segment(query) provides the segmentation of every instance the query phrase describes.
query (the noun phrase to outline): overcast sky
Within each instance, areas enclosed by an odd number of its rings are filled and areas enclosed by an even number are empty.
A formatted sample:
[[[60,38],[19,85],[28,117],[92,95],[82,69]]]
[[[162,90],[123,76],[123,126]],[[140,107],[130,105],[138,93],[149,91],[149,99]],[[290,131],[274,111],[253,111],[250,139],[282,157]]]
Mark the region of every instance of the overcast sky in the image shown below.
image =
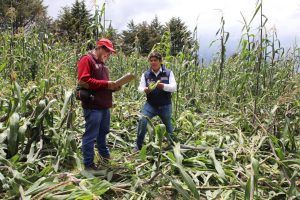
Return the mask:
[[[156,15],[161,23],[165,23],[172,17],[180,17],[187,25],[190,31],[193,31],[196,25],[198,28],[198,37],[200,44],[200,53],[206,58],[210,57],[217,46],[209,48],[210,42],[215,39],[215,34],[220,26],[220,20],[222,12],[225,20],[225,30],[230,32],[228,44],[229,54],[235,51],[238,42],[242,33],[241,30],[243,26],[241,12],[249,22],[254,13],[257,0],[106,0],[107,5],[106,10],[106,19],[112,20],[112,26],[120,31],[126,29],[127,24],[132,18],[135,23],[145,21],[150,22]],[[300,0],[263,0],[263,14],[268,17],[267,30],[275,27],[277,31],[278,36],[285,47],[289,47],[293,45],[296,40],[299,45],[300,35]],[[44,0],[44,5],[48,6],[48,14],[55,19],[63,6],[71,6],[76,0]],[[86,0],[87,8],[92,11],[96,3],[100,8],[104,1]],[[253,23],[253,28],[257,28],[257,24]]]

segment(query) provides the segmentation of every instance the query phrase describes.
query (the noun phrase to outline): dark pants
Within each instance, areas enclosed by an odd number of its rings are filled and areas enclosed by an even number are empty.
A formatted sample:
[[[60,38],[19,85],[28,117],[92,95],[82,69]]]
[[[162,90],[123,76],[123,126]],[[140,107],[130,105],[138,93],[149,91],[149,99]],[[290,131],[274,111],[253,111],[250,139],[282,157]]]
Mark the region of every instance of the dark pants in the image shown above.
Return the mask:
[[[147,129],[147,118],[144,116],[146,116],[151,119],[152,118],[156,116],[159,116],[163,123],[166,127],[166,130],[168,134],[168,139],[172,138],[173,134],[173,130],[171,120],[172,110],[172,106],[171,104],[162,106],[155,107],[150,105],[147,101],[146,103],[141,111],[143,116],[141,118],[139,121],[138,126],[138,130],[136,144],[139,149],[142,147]]]
[[[85,166],[89,166],[93,164],[94,156],[94,143],[96,138],[97,144],[97,148],[99,152],[100,155],[106,158],[109,158],[110,154],[108,149],[106,146],[106,134],[109,133],[110,123],[110,110],[108,109],[95,110],[91,109],[84,109],[85,127],[85,132],[82,139],[82,146],[83,162]]]

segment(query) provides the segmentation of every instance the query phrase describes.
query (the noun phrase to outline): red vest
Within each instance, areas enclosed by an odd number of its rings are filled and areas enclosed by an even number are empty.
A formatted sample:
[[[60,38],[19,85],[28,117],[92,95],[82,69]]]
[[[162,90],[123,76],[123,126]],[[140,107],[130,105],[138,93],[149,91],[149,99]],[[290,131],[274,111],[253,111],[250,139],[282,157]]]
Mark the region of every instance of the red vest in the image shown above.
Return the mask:
[[[94,92],[94,100],[90,100],[82,101],[82,107],[86,109],[104,109],[112,107],[112,90],[110,90],[106,88],[107,89],[95,89]],[[91,78],[99,80],[109,80],[109,72],[108,68],[103,64],[105,63],[100,62],[96,59],[90,54],[84,56],[80,59],[82,59],[87,56],[89,59],[89,66],[87,66],[90,70]]]

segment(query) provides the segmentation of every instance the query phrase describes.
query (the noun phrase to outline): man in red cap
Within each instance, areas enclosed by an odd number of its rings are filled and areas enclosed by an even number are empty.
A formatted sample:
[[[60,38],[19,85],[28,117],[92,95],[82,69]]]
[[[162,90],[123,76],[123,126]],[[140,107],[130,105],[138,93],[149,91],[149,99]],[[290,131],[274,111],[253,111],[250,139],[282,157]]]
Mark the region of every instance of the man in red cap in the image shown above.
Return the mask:
[[[78,63],[78,81],[79,85],[93,92],[93,98],[90,98],[81,100],[84,113],[85,123],[85,132],[82,138],[82,146],[83,162],[86,169],[97,169],[93,161],[94,159],[94,144],[95,138],[97,143],[97,148],[101,157],[106,159],[110,159],[110,155],[109,150],[106,146],[106,135],[109,131],[110,125],[110,109],[112,106],[112,92],[121,89],[116,86],[115,81],[109,81],[109,71],[105,63],[109,58],[112,53],[115,53],[112,42],[108,39],[102,38],[96,42],[96,46],[94,50],[81,57]]]

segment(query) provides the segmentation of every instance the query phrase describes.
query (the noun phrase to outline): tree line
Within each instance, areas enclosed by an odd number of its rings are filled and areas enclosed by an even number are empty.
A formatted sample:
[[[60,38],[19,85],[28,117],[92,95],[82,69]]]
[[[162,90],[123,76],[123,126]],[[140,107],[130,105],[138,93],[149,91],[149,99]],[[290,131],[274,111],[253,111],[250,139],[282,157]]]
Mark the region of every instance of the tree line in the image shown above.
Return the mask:
[[[184,22],[178,17],[172,17],[167,23],[163,24],[160,22],[157,16],[149,23],[145,21],[136,24],[132,19],[127,25],[127,29],[119,32],[112,26],[111,21],[107,27],[103,27],[101,18],[105,10],[105,6],[93,14],[88,10],[84,0],[82,1],[77,0],[69,7],[65,7],[61,8],[58,18],[54,20],[47,15],[47,8],[43,4],[43,0],[27,0],[13,1],[3,0],[0,4],[0,30],[12,30],[12,33],[17,33],[21,27],[26,30],[34,29],[39,32],[53,33],[62,38],[67,38],[70,42],[93,39],[96,39],[100,37],[106,37],[112,40],[116,44],[117,49],[128,55],[135,53],[145,56],[150,52],[154,45],[160,42],[165,31],[169,31],[170,35],[171,51],[171,55],[176,55],[183,49],[184,45],[191,45],[195,42],[192,37],[192,33],[188,29]]]

